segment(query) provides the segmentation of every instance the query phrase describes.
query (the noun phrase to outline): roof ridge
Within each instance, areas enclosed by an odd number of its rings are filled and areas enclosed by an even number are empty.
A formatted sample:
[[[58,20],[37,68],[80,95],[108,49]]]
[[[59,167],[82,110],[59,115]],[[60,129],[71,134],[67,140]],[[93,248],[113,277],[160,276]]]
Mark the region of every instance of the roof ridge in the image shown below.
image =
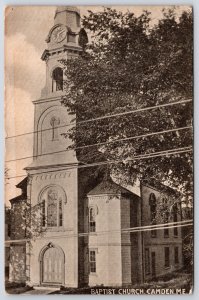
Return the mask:
[[[113,179],[109,177],[108,179],[103,178],[101,182],[98,184],[91,190],[89,192],[87,195],[108,194],[118,194],[119,192],[125,194],[123,193],[133,194],[132,192],[124,187],[113,181]],[[111,186],[110,187],[110,188],[107,187]],[[104,188],[103,186],[104,184]]]

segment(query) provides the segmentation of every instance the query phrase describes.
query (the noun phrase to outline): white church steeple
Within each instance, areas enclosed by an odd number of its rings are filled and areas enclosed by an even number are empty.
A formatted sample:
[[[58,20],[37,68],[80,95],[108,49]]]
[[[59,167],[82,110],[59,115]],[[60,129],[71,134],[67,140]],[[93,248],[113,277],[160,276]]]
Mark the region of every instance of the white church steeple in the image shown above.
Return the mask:
[[[64,73],[63,66],[60,62],[61,58],[66,60],[72,58],[77,57],[82,50],[82,48],[79,44],[80,22],[80,17],[79,10],[75,7],[66,6],[62,6],[57,8],[54,19],[54,26],[50,30],[46,39],[47,45],[47,49],[45,49],[42,55],[41,59],[46,62],[46,84],[44,88],[41,93],[42,97],[51,96],[51,94],[59,94],[63,91],[63,87]]]
[[[64,138],[62,134],[66,133],[69,127],[65,125],[70,123],[71,117],[68,113],[66,107],[61,106],[61,97],[65,94],[64,87],[65,71],[64,66],[60,61],[78,57],[82,50],[82,48],[79,44],[79,35],[82,31],[80,27],[80,17],[79,10],[75,7],[71,6],[61,6],[56,9],[54,20],[54,23],[47,36],[46,40],[47,46],[43,53],[41,59],[46,63],[46,82],[44,87],[41,92],[41,98],[33,102],[35,105],[35,111],[34,126],[35,130],[34,139],[34,162],[31,167],[37,166],[36,167],[50,164],[55,165],[67,164],[76,161],[74,150],[65,152],[65,150],[71,143],[71,141]]]
[[[46,63],[46,83],[39,99],[33,101],[35,107],[34,118],[34,158],[32,164],[26,168],[28,176],[27,198],[32,207],[37,207],[42,204],[41,213],[42,229],[44,232],[45,237],[40,237],[32,242],[31,254],[28,259],[30,284],[54,284],[74,287],[78,287],[78,177],[77,160],[75,151],[67,149],[72,142],[69,138],[65,138],[63,134],[67,132],[71,125],[71,120],[74,116],[69,115],[66,107],[61,104],[62,95],[65,93],[63,84],[64,76],[64,67],[59,60],[66,60],[72,57],[77,57],[82,50],[78,43],[78,35],[80,31],[80,18],[78,10],[73,7],[60,7],[56,10],[53,27],[50,30],[46,41],[48,45],[42,56],[42,60]],[[69,241],[65,237],[68,233],[72,236]]]

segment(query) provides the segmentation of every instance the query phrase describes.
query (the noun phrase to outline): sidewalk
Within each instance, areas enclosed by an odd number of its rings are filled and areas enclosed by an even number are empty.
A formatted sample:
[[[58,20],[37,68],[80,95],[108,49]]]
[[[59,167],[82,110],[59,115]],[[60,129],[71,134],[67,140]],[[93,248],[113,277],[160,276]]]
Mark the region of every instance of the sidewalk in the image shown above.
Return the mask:
[[[56,291],[55,289],[51,290],[53,289],[33,289],[28,291],[27,291],[22,294],[31,295],[41,295],[39,294],[43,295],[47,295],[53,293],[51,292],[56,293]],[[57,290],[58,292],[59,290],[59,289]]]

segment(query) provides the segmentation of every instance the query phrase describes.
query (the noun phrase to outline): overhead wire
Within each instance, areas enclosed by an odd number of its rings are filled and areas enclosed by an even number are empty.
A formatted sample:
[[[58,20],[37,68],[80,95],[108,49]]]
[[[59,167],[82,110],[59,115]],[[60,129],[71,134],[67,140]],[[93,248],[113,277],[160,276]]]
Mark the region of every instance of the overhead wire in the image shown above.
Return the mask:
[[[93,118],[85,120],[75,122],[71,122],[67,124],[53,127],[56,128],[54,129],[66,127],[74,125],[78,126],[79,125],[100,120],[102,120],[110,118],[124,116],[129,114],[141,112],[149,110],[155,109],[172,106],[173,105],[179,105],[187,103],[192,102],[192,99],[184,99],[186,100],[177,101],[169,103],[161,104],[153,106],[146,107],[134,110],[132,110],[125,112],[115,113],[117,114],[106,115],[101,117]],[[40,130],[32,131],[15,135],[7,136],[6,139],[9,139],[18,137],[31,134],[44,132],[47,131],[52,130],[52,127],[48,128],[47,128]]]
[[[76,169],[93,167],[111,164],[123,163],[127,163],[136,160],[143,159],[147,159],[156,157],[173,155],[178,154],[190,152],[192,151],[192,147],[180,147],[182,148],[168,149],[163,151],[155,152],[147,153],[149,154],[139,155],[135,156],[130,159],[122,160],[118,160],[104,161],[93,163],[86,163],[78,166],[78,162],[73,164],[74,165],[70,167],[66,167],[70,164],[61,164],[62,168],[60,169],[56,168],[58,167],[57,165],[51,166],[52,165],[47,166],[43,166],[43,169],[53,168],[54,166],[55,170],[51,170],[39,172],[40,173],[36,172],[31,175],[36,175],[48,173],[58,171],[65,171],[70,170],[76,168]],[[18,178],[27,176],[27,174],[23,174],[25,175],[9,176],[5,178],[7,179]]]
[[[191,226],[193,226],[193,221],[194,220],[190,219],[189,220],[185,220],[176,222],[172,222],[154,225],[141,226],[137,226],[129,228],[121,228],[121,230],[117,229],[113,230],[100,231],[92,232],[88,232],[72,234],[67,234],[55,236],[51,236],[51,238],[57,238],[64,237],[68,238],[75,237],[87,237],[95,235],[98,236],[107,234],[112,233],[110,234],[117,233],[121,233],[123,234],[128,233],[143,232],[155,230],[159,230],[175,228]],[[31,239],[21,239],[17,240],[8,240],[4,242],[7,243],[11,243],[16,242],[16,243],[20,242],[31,241]],[[48,232],[47,227],[44,227],[43,232],[44,234],[47,230]],[[34,237],[37,238],[46,238],[44,237],[41,232],[41,237]]]
[[[47,155],[63,153],[69,151],[87,148],[97,146],[101,146],[111,144],[113,143],[124,142],[134,139],[148,137],[162,134],[169,133],[177,131],[180,131],[193,128],[191,127],[193,126],[184,126],[186,127],[182,127],[165,130],[162,131],[149,133],[135,136],[125,137],[127,138],[118,139],[110,141],[92,144],[81,146],[76,147],[74,148],[57,151],[44,153],[42,154],[28,156],[14,159],[4,161],[6,163],[23,160],[26,159],[35,158],[43,156],[47,156]]]

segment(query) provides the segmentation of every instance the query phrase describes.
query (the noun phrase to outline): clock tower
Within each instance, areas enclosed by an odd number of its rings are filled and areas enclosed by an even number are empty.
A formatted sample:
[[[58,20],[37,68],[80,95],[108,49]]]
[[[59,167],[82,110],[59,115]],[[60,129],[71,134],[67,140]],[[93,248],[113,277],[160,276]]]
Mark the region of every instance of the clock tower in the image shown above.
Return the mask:
[[[67,108],[61,105],[61,98],[64,94],[64,86],[65,72],[63,64],[59,61],[78,57],[83,48],[79,45],[79,34],[81,34],[79,10],[75,7],[69,6],[57,7],[54,19],[54,24],[47,36],[46,40],[47,46],[41,57],[46,66],[46,82],[44,87],[41,92],[41,96],[38,100],[32,101],[35,107],[34,124],[34,138],[33,161],[31,165],[26,168],[28,175],[27,200],[30,204],[32,208],[40,207],[41,234],[35,237],[31,242],[31,247],[27,249],[26,268],[27,276],[30,285],[62,285],[72,287],[78,287],[78,181],[77,166],[78,162],[76,156],[75,151],[66,149],[72,143],[62,135],[70,128],[71,116],[67,113]],[[34,230],[35,220],[32,221],[32,233]]]

